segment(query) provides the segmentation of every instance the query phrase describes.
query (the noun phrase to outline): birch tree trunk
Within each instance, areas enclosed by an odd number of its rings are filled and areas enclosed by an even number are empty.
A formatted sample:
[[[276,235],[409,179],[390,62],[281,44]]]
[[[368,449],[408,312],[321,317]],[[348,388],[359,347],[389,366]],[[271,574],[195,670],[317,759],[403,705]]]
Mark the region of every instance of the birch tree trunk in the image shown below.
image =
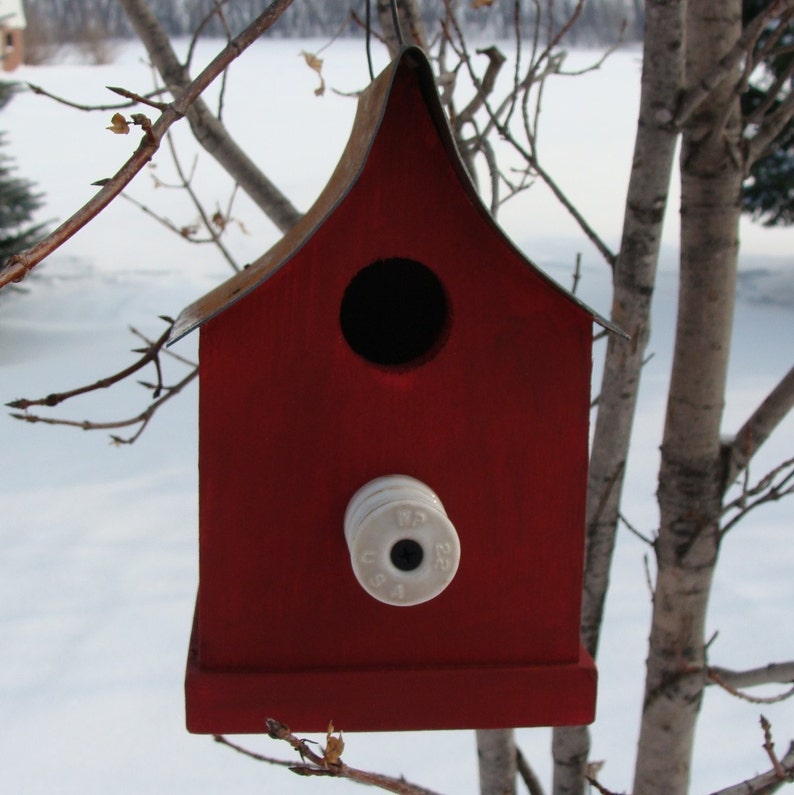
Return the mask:
[[[515,795],[516,790],[517,758],[513,731],[509,729],[498,730],[477,730],[476,735],[478,751],[478,758],[480,789],[481,795]]]
[[[719,522],[723,474],[720,459],[720,435],[735,293],[742,168],[738,95],[735,90],[737,74],[715,87],[685,125],[682,144],[681,256],[678,317],[659,478],[660,531],[655,544],[657,571],[644,700],[634,784],[634,795],[677,795],[688,790],[696,722],[704,689],[706,611],[719,545]],[[741,35],[741,0],[689,0],[687,12],[686,85],[696,86]]]
[[[619,515],[621,495],[643,361],[650,332],[651,305],[677,135],[672,122],[682,85],[684,60],[683,44],[684,0],[647,0],[639,119],[625,210],[621,247],[614,269],[611,320],[631,336],[629,341],[612,334],[609,338],[590,459],[587,505],[587,542],[582,617],[582,640],[593,657],[597,651]],[[556,728],[553,735],[554,795],[577,795],[585,790],[584,774],[590,747],[587,727]]]
[[[395,28],[392,4],[391,0],[377,0],[376,8],[383,37],[392,59],[396,57],[402,43],[407,46],[415,45],[427,50],[427,37],[423,19],[417,0],[397,0],[397,18],[399,26],[399,31]]]

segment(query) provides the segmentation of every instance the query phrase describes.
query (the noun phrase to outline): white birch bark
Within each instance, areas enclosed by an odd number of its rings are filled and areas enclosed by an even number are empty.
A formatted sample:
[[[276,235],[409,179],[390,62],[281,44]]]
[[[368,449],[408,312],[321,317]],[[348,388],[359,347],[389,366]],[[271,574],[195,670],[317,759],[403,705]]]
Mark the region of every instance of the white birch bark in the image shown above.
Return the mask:
[[[713,572],[718,552],[722,478],[720,434],[735,294],[742,169],[738,99],[733,78],[714,89],[685,125],[682,144],[681,265],[677,326],[659,479],[660,532],[655,545],[657,569],[644,701],[633,792],[637,795],[678,795],[688,791],[695,726],[705,683],[704,625]],[[729,49],[741,34],[741,0],[688,0],[686,83],[693,87]]]
[[[383,37],[391,58],[395,58],[401,46],[400,41],[406,46],[415,45],[427,50],[427,37],[423,19],[417,0],[397,0],[396,8],[399,27],[399,32],[395,27],[392,0],[377,0],[376,9]]]
[[[513,730],[508,729],[498,730],[477,730],[476,735],[478,751],[479,778],[481,795],[515,795],[516,791],[517,759]]]
[[[650,332],[650,312],[677,133],[672,123],[683,78],[683,32],[685,3],[681,0],[647,0],[640,110],[619,255],[614,269],[611,320],[631,336],[629,342],[614,335],[609,338],[590,459],[587,505],[587,544],[582,616],[582,640],[589,652],[596,656],[620,507],[620,501],[643,361]],[[554,761],[554,795],[581,795],[586,784],[584,774],[589,752],[589,735],[585,726],[555,729],[552,746]]]

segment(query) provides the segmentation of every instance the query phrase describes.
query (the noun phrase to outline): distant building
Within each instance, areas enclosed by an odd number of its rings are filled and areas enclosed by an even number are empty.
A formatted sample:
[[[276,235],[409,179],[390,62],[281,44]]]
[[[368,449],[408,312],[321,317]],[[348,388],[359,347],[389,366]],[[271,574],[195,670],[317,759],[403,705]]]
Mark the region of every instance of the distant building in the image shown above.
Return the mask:
[[[23,63],[24,53],[24,30],[26,26],[26,22],[22,0],[0,0],[0,57],[3,71],[12,71]]]

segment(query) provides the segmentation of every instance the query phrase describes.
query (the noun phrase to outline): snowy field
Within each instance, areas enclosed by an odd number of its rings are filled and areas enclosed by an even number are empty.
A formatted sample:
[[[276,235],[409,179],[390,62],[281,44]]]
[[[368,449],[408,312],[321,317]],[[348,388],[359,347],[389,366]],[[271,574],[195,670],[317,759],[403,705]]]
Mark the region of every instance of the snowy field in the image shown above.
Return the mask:
[[[358,792],[354,783],[312,781],[242,758],[183,728],[182,678],[196,586],[196,385],[160,413],[135,446],[110,446],[106,434],[26,424],[0,417],[0,500],[0,792],[11,794],[258,793]],[[160,314],[173,314],[231,273],[212,248],[188,244],[122,199],[50,259],[20,291],[0,296],[0,398],[38,397],[95,380],[131,361],[129,323],[151,337],[161,334]],[[330,174],[347,138],[355,101],[332,93],[315,98],[316,78],[298,54],[322,46],[318,42],[280,41],[259,44],[233,66],[223,114],[234,136],[300,209],[307,209]],[[637,107],[640,53],[626,50],[583,78],[554,80],[546,90],[540,157],[609,243],[618,244]],[[720,632],[710,651],[713,664],[740,669],[793,658],[792,501],[760,510],[726,539],[712,602],[710,630]],[[794,330],[794,230],[767,230],[744,223],[741,283],[724,431],[731,433],[791,365]],[[112,175],[138,140],[106,132],[111,113],[84,113],[23,93],[0,116],[22,176],[35,180],[48,195],[42,219],[65,218],[92,194],[91,182]],[[629,790],[640,707],[649,603],[643,563],[646,547],[629,533],[620,536],[599,666],[601,681],[592,759],[607,760],[601,779],[614,790]],[[654,493],[675,303],[676,205],[674,198],[657,296],[651,361],[646,368],[624,513],[649,534],[657,523]],[[780,749],[794,737],[794,702],[759,707],[710,690],[700,723],[692,792],[709,792],[768,768],[757,723],[760,711],[769,716]],[[405,777],[448,795],[469,795],[478,791],[473,733],[348,735],[345,759],[349,764]],[[595,251],[539,185],[506,209],[501,219],[509,233],[538,264],[567,286],[576,252],[582,252],[584,278],[580,295],[600,312],[609,312],[609,276]],[[104,85],[120,85],[143,94],[153,82],[137,48],[126,46],[112,66],[92,67],[73,62],[21,70],[14,75],[78,102],[113,102]],[[52,414],[77,419],[114,419],[139,412],[146,393],[134,385],[63,406]],[[242,197],[232,213],[246,228],[232,225],[227,242],[241,263],[252,260],[277,239],[277,231]],[[344,92],[360,89],[368,79],[362,43],[338,43],[323,54],[328,84]],[[153,187],[150,175],[143,173],[128,193],[182,226],[196,217],[183,194]],[[198,159],[196,185],[211,210],[228,202],[229,183],[204,154]],[[547,782],[549,730],[520,730],[521,748]],[[794,421],[790,418],[754,468],[756,473],[792,454]],[[262,736],[244,740],[261,753],[289,757],[288,749]],[[189,168],[195,148],[184,125],[175,132]],[[166,151],[158,154],[156,174],[167,182],[173,175]],[[179,344],[179,354],[194,355],[196,335]],[[593,53],[573,52],[572,66],[591,61]]]

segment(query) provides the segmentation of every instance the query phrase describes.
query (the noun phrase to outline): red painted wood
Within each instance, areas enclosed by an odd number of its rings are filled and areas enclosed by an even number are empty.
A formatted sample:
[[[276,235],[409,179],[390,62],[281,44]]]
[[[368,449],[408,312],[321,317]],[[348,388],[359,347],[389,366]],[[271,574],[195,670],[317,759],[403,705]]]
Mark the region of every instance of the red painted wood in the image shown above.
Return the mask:
[[[583,649],[577,663],[562,665],[471,667],[415,667],[277,672],[211,671],[199,667],[192,653],[186,681],[188,730],[197,733],[263,733],[266,716],[286,722],[294,732],[325,732],[330,720],[345,732],[349,726],[361,731],[431,730],[520,726],[529,714],[537,725],[583,725],[593,722],[597,675],[593,661]]]
[[[322,730],[331,716],[343,730],[549,725],[589,722],[594,710],[595,670],[579,644],[592,316],[543,279],[486,220],[464,190],[419,90],[414,69],[397,71],[384,118],[361,175],[327,222],[307,240],[296,256],[254,291],[202,326],[200,345],[200,580],[196,627],[187,684],[188,720],[191,731],[226,732],[262,731],[264,716],[276,717],[301,731]],[[461,562],[456,578],[440,597],[407,609],[383,604],[368,596],[354,578],[343,533],[343,513],[352,493],[374,477],[395,473],[416,476],[437,492],[461,538]],[[389,256],[409,258],[427,265],[442,282],[451,312],[443,344],[429,360],[412,368],[387,369],[354,354],[341,333],[338,313],[346,287],[361,268]]]

